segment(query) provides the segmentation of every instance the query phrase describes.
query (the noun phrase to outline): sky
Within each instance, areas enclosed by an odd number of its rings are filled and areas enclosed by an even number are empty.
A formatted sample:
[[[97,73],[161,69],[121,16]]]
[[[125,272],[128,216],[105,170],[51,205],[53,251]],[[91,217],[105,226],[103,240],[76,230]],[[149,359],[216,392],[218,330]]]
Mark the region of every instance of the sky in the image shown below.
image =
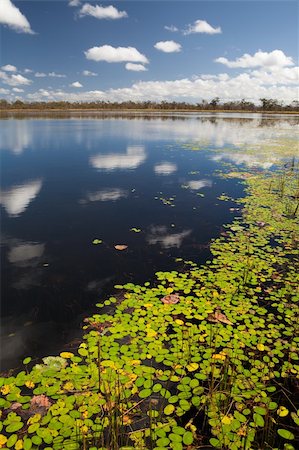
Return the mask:
[[[79,0],[0,0],[0,98],[9,100],[38,101],[66,100],[71,101],[156,101],[171,100],[195,103],[219,97],[223,101],[246,99],[258,103],[260,98],[272,98],[288,103],[298,99],[298,0],[205,0],[176,0],[137,0],[133,1]]]

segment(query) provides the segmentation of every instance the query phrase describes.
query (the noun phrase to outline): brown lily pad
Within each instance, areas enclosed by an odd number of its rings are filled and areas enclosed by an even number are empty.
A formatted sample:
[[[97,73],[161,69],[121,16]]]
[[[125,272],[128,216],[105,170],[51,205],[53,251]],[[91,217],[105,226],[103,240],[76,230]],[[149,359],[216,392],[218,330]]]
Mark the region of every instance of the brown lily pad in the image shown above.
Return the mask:
[[[175,304],[179,302],[180,300],[180,298],[178,294],[170,294],[165,296],[160,300],[165,304]]]
[[[208,319],[210,322],[214,322],[218,323],[220,322],[226,324],[232,325],[233,323],[222,313],[217,310],[215,313],[211,314],[208,315]]]
[[[119,244],[114,246],[115,249],[120,251],[124,250],[128,248],[128,246],[123,244]]]

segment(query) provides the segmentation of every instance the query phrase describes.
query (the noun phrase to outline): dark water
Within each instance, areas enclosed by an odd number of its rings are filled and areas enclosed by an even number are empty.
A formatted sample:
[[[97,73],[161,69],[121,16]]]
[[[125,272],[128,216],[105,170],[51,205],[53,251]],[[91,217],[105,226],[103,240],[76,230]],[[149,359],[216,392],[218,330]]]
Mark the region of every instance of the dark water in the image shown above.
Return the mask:
[[[293,133],[297,118],[227,115],[180,115],[162,116],[157,114],[150,116],[92,115],[52,118],[7,118],[0,121],[1,141],[1,197],[2,228],[1,249],[2,321],[1,334],[2,348],[1,357],[3,369],[14,367],[25,355],[38,356],[58,352],[78,334],[82,318],[89,313],[99,299],[114,292],[113,285],[128,282],[144,282],[153,278],[155,271],[177,269],[183,264],[174,260],[180,258],[202,263],[209,257],[209,242],[221,232],[223,226],[241,212],[229,210],[236,205],[232,201],[224,202],[217,199],[222,192],[234,198],[243,196],[243,186],[235,180],[226,180],[215,176],[215,170],[221,169],[223,161],[232,160],[236,164],[255,165],[258,169],[269,168],[275,161],[266,161],[246,154],[243,146],[249,146]],[[201,150],[193,150],[184,146],[191,143],[199,144]],[[113,247],[118,244],[125,244],[129,248],[119,252]],[[91,243],[97,238],[104,242],[98,245]],[[142,230],[138,233],[130,230],[135,227]]]

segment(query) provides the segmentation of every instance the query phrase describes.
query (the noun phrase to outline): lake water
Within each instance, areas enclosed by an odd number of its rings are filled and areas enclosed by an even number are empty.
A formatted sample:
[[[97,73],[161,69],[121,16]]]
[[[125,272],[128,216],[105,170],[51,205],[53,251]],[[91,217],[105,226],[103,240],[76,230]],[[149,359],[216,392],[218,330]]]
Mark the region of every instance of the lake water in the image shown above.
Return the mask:
[[[58,352],[78,335],[83,317],[93,310],[93,305],[101,298],[114,292],[113,285],[128,282],[142,283],[153,278],[156,271],[182,268],[182,262],[176,258],[202,263],[209,258],[209,242],[223,231],[223,225],[242,213],[233,201],[222,201],[217,198],[223,193],[234,198],[244,195],[242,183],[235,179],[224,179],[216,175],[223,167],[223,162],[244,166],[248,165],[259,170],[275,167],[278,158],[271,153],[266,157],[260,152],[261,144],[295,139],[299,117],[223,114],[182,114],[162,115],[78,114],[58,117],[8,117],[0,121],[1,142],[1,217],[2,229],[1,248],[2,322],[1,333],[3,370],[15,366],[25,355],[38,356]],[[119,251],[113,247],[120,244],[127,245],[127,250]],[[93,244],[94,239],[99,239],[103,243]]]

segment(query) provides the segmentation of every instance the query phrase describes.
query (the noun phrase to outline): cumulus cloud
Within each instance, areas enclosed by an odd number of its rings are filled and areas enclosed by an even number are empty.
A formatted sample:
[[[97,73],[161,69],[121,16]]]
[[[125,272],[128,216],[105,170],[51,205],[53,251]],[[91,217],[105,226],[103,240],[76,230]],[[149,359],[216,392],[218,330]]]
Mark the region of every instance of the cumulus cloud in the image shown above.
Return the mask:
[[[140,64],[131,63],[127,63],[125,66],[126,70],[133,71],[138,71],[136,72],[142,71],[146,71],[148,70],[144,65]]]
[[[10,92],[8,89],[0,88],[0,94],[3,95],[8,95]]]
[[[81,0],[69,0],[68,6],[72,7],[76,7],[80,5],[81,4]]]
[[[97,5],[93,6],[88,3],[85,3],[80,10],[79,15],[80,17],[89,16],[96,17],[94,18],[101,19],[107,19],[114,20],[128,17],[128,14],[124,11],[119,11],[118,9],[111,5],[107,6],[101,6]]]
[[[177,165],[173,163],[169,162],[162,162],[156,165],[155,164],[154,170],[156,174],[161,175],[169,175],[177,171]]]
[[[168,26],[166,25],[165,24],[164,29],[171,32],[176,32],[180,30],[175,26],[173,25]]]
[[[14,87],[12,90],[13,91],[17,93],[21,93],[24,92],[24,89],[22,89]]]
[[[1,0],[0,19],[0,23],[5,25],[20,33],[34,34],[31,28],[30,24],[27,19],[15,5],[9,0]]]
[[[265,67],[270,68],[274,67],[278,67],[293,66],[294,64],[292,58],[285,55],[283,51],[277,49],[270,52],[264,52],[260,50],[253,55],[245,54],[233,61],[231,61],[224,57],[219,57],[214,61],[225,65],[230,68],[242,68]]]
[[[87,59],[97,61],[105,61],[110,63],[123,62],[134,62],[147,63],[149,62],[145,55],[141,54],[135,47],[115,47],[108,45],[105,45],[97,47],[93,47],[84,52]]]
[[[17,70],[16,66],[11,65],[9,64],[6,65],[1,67],[2,70],[9,72],[16,72]]]
[[[135,169],[141,165],[146,159],[146,154],[144,146],[141,145],[129,146],[128,145],[126,153],[122,154],[120,153],[100,154],[90,157],[90,165],[96,169],[100,169],[108,171],[112,171],[118,169]]]
[[[36,72],[34,76],[40,78],[47,77],[47,74],[43,72]]]
[[[6,190],[0,191],[0,203],[5,209],[8,215],[12,217],[16,217],[22,214],[27,209],[29,205],[36,197],[41,189],[42,185],[42,180],[38,179],[40,180],[28,181],[22,185],[18,185]]]
[[[181,101],[198,102],[203,99],[210,100],[218,96],[222,101],[239,100],[242,98],[259,104],[259,98],[273,98],[284,102],[289,103],[298,98],[298,90],[296,85],[298,82],[298,67],[289,68],[287,67],[281,67],[274,70],[257,70],[239,74],[232,76],[223,73],[218,75],[203,75],[196,77],[162,81],[139,81],[127,87],[115,89],[109,89],[105,91],[96,90],[77,93],[70,93],[59,90],[49,90],[45,92],[39,91],[27,95],[28,100],[39,101],[44,95],[49,100],[88,101],[126,101],[130,100],[135,101],[145,101],[149,100],[153,101],[172,100]]]
[[[32,83],[32,81],[23,76],[19,74],[16,74],[8,75],[6,72],[0,71],[0,79],[3,83],[11,86],[28,85]]]
[[[196,33],[201,33],[212,34],[218,34],[222,33],[221,27],[214,28],[214,27],[210,25],[207,21],[203,20],[196,20],[193,24],[189,24],[187,28],[183,33],[186,35]]]
[[[79,82],[77,81],[70,84],[71,87],[80,88],[84,86]]]
[[[81,73],[85,76],[98,76],[98,74],[94,72],[86,70],[85,70]]]
[[[157,42],[154,46],[156,49],[166,53],[180,52],[181,50],[181,45],[172,40],[168,41],[161,41]]]

